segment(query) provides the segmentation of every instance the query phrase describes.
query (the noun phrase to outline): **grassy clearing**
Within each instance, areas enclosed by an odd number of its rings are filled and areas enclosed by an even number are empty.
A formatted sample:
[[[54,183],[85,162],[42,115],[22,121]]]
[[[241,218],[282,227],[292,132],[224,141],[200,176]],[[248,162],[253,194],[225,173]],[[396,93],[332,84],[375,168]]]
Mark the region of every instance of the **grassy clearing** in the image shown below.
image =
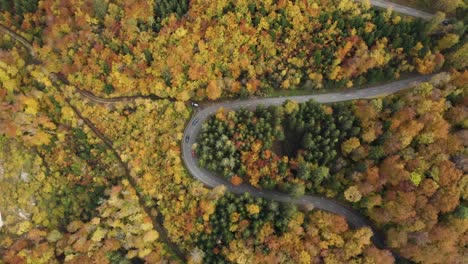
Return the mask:
[[[437,10],[432,9],[432,8],[424,3],[424,1],[420,0],[389,0],[389,2],[393,2],[398,4],[410,7],[423,11],[431,13],[435,13]],[[446,0],[449,1],[451,0]]]

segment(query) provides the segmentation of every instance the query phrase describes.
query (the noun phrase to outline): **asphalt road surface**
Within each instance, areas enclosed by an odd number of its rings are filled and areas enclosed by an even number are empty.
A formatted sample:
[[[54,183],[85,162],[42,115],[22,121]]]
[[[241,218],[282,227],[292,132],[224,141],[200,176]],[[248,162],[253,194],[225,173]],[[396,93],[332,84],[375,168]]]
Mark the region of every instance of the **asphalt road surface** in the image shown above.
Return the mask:
[[[261,197],[270,200],[292,203],[299,205],[304,205],[311,204],[316,208],[344,216],[352,227],[356,228],[366,226],[371,226],[368,220],[359,213],[347,205],[336,200],[314,195],[305,195],[298,198],[294,198],[290,195],[282,192],[257,189],[250,185],[244,183],[236,187],[228,181],[205,169],[198,166],[197,158],[192,155],[192,146],[196,141],[201,128],[202,124],[221,107],[227,110],[236,110],[242,108],[254,108],[259,105],[269,106],[271,105],[276,106],[281,105],[287,100],[293,100],[299,102],[305,102],[312,99],[320,103],[328,103],[345,101],[359,99],[374,98],[394,93],[409,88],[422,81],[428,80],[431,76],[421,76],[374,87],[343,92],[312,95],[273,98],[230,101],[212,105],[196,112],[186,127],[182,141],[182,154],[185,165],[191,175],[209,187],[213,188],[219,185],[225,185],[229,191],[237,194],[241,194],[247,192],[256,197]],[[383,239],[375,235],[373,241],[376,245],[382,248],[384,247]],[[373,230],[375,234],[377,230]]]

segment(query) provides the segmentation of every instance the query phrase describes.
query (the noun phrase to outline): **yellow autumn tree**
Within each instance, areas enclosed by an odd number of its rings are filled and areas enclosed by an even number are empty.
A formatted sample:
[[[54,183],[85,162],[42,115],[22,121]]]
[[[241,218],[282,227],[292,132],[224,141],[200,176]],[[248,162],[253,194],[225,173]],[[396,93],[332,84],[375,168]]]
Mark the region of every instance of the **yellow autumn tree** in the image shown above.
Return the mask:
[[[259,213],[260,211],[260,207],[256,204],[248,204],[246,207],[247,210],[250,215],[255,215]]]
[[[290,114],[299,109],[299,105],[298,103],[294,101],[288,100],[284,105],[285,112],[288,114]]]
[[[359,190],[357,186],[350,186],[349,188],[345,190],[344,195],[345,199],[351,202],[357,202],[361,200],[362,196],[362,195]]]
[[[222,93],[222,89],[221,88],[215,80],[213,80],[209,82],[207,87],[206,90],[207,97],[211,100],[215,100],[219,98],[220,97]]]
[[[342,149],[343,153],[348,154],[352,152],[352,151],[360,146],[360,142],[358,138],[354,137],[351,138],[342,143]]]

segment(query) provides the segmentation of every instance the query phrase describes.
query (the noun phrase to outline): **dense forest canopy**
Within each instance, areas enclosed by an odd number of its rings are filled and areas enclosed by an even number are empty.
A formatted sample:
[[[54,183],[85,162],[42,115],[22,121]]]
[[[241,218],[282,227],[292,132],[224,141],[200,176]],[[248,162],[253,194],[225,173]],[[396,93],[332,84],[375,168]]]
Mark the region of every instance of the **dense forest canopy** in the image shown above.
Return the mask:
[[[133,0],[42,0],[12,1],[0,0],[0,246],[0,263],[395,263],[395,255],[389,250],[418,263],[461,263],[466,245],[467,220],[466,195],[467,57],[465,2],[453,1],[429,22],[370,7],[368,2],[341,0],[254,1],[250,0]],[[200,164],[237,184],[247,183],[259,188],[279,190],[298,196],[308,193],[332,197],[350,204],[368,218],[385,236],[388,248],[383,250],[372,243],[373,231],[368,227],[352,229],[344,217],[308,207],[303,208],[244,195],[233,195],[221,187],[209,189],[191,176],[183,165],[180,146],[188,120],[195,112],[188,101],[216,100],[228,97],[263,96],[302,89],[306,92],[356,87],[387,81],[411,74],[430,74],[441,70],[447,72],[407,92],[379,99],[324,105],[289,101],[280,107],[260,107],[256,110],[220,111],[205,124],[193,151]]]
[[[467,71],[449,74],[445,73],[434,76],[430,82],[424,83],[409,91],[379,99],[354,101],[350,103],[323,105],[311,101],[299,104],[293,101],[286,101],[282,106],[266,108],[260,105],[256,110],[229,111],[221,109],[204,124],[198,140],[193,147],[201,166],[219,173],[236,185],[244,182],[262,189],[278,189],[297,197],[310,193],[317,193],[351,202],[386,232],[388,244],[407,258],[426,263],[440,263],[448,259],[453,263],[462,258],[463,236],[467,232],[466,217],[466,174],[468,170],[466,163],[466,134],[468,113],[466,98],[466,85]],[[438,259],[428,253],[439,247]],[[435,237],[437,232],[444,232],[444,240]]]
[[[44,1],[36,13],[40,13],[47,20],[39,21],[35,18],[22,24],[25,28],[38,24],[45,24],[41,35],[33,32],[40,44],[39,55],[46,63],[49,70],[63,74],[73,85],[100,95],[153,94],[185,101],[191,97],[215,99],[224,96],[266,94],[275,89],[297,89],[303,87],[314,89],[359,85],[398,77],[402,74],[410,72],[430,73],[438,69],[444,62],[444,57],[434,43],[434,36],[425,32],[427,25],[421,20],[405,18],[387,11],[374,9],[358,1],[280,1],[276,3],[269,1],[192,1],[188,4],[184,1],[156,1],[110,2],[100,0],[76,3]],[[86,36],[87,41],[76,41]]]

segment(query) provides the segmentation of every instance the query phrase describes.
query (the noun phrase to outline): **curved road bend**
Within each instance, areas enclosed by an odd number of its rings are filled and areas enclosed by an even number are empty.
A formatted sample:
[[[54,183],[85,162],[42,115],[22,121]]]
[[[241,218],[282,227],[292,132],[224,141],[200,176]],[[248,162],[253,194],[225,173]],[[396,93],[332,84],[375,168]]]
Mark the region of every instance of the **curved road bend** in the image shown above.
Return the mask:
[[[350,225],[355,228],[366,226],[371,226],[369,221],[358,212],[348,206],[341,203],[333,199],[315,195],[305,195],[298,198],[294,198],[287,194],[276,191],[263,190],[257,189],[252,186],[244,183],[236,187],[228,181],[205,169],[198,166],[197,158],[192,156],[192,146],[196,141],[201,129],[202,124],[220,108],[231,110],[237,110],[241,108],[254,108],[259,105],[272,106],[278,106],[283,104],[287,100],[293,100],[299,102],[305,102],[312,99],[320,103],[329,103],[360,99],[373,98],[390,94],[403,90],[430,78],[430,76],[420,76],[418,77],[398,81],[387,84],[364,89],[333,93],[313,95],[284,97],[276,98],[256,99],[226,102],[213,105],[196,112],[186,127],[182,141],[182,156],[187,169],[194,177],[209,187],[213,188],[220,185],[225,185],[229,191],[238,194],[248,192],[253,196],[281,202],[295,203],[299,205],[312,204],[316,208],[344,216]],[[384,244],[382,237],[373,236],[373,241],[378,247],[383,248]],[[190,138],[186,143],[186,137]],[[375,235],[377,230],[373,230]]]
[[[3,33],[8,35],[12,38],[21,43],[28,51],[33,58],[37,57],[36,56],[32,46],[28,40],[27,40],[22,36],[14,32],[8,28],[1,24],[0,25],[0,32],[4,32]]]

